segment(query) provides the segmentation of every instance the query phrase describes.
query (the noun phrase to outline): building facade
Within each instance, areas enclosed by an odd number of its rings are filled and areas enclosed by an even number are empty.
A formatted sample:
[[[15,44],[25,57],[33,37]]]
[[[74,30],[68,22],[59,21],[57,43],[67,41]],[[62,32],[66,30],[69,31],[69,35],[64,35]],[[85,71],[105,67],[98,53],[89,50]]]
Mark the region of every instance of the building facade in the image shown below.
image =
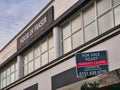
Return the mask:
[[[53,0],[48,3],[48,5],[35,17],[0,51],[0,89],[3,90],[81,90],[80,87],[85,81],[89,77],[83,76],[77,77],[76,70],[76,53],[103,51],[105,50],[107,52],[108,62],[108,73],[114,72],[117,69],[119,72],[120,64],[120,47],[119,49],[120,41],[120,0]],[[95,78],[99,78],[96,75]],[[118,75],[120,74],[118,71]],[[95,81],[94,77],[92,77]]]

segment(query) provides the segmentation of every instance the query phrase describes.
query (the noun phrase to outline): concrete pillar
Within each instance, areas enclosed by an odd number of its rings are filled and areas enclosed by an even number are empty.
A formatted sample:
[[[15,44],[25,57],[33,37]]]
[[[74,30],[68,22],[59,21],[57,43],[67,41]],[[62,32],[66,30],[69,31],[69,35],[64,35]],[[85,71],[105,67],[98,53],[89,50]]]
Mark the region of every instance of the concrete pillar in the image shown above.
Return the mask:
[[[54,43],[55,57],[56,58],[60,57],[62,54],[62,45],[61,41],[60,28],[57,26],[53,28],[53,33]]]
[[[23,57],[20,55],[18,55],[17,58],[17,73],[18,71],[17,75],[18,79],[22,78],[23,76],[23,72],[24,74],[23,70],[24,72],[23,67]]]

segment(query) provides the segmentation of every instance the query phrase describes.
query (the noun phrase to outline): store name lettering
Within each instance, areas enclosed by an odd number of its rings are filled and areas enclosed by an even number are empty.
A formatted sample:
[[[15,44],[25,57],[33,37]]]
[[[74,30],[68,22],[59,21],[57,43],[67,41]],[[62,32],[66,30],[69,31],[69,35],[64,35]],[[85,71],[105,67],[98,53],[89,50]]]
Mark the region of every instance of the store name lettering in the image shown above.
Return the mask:
[[[26,34],[22,36],[20,40],[20,43],[23,43],[36,33],[37,33],[38,30],[42,30],[40,31],[44,30],[42,29],[47,22],[47,17],[46,16],[44,17],[36,24],[26,33],[24,33]]]

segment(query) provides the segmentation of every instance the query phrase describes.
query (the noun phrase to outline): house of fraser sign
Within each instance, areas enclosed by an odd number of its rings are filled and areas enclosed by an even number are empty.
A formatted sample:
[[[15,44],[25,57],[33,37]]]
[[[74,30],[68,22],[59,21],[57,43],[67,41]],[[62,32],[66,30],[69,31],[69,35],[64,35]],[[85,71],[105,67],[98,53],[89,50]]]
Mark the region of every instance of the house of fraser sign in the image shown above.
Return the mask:
[[[42,31],[42,27],[47,23],[47,17],[46,16],[44,17],[34,26],[26,33],[24,33],[26,34],[22,36],[20,40],[20,43],[23,43],[32,36],[32,35],[40,30]]]
[[[29,45],[34,39],[35,38],[38,36],[40,36],[42,32],[44,32],[49,25],[54,21],[53,12],[53,6],[47,10],[39,19],[38,17],[38,19],[33,25],[32,24],[30,28],[28,28],[28,30],[23,33],[17,40],[17,45],[18,47],[17,48],[19,49],[25,46],[25,45]]]

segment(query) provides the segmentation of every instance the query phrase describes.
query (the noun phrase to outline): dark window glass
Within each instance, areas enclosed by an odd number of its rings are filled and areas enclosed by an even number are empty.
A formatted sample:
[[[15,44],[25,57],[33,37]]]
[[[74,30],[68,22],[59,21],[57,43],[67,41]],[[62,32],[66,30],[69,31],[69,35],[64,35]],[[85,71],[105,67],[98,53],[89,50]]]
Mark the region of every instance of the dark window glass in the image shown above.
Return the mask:
[[[38,84],[35,84],[31,86],[23,90],[38,90]]]

